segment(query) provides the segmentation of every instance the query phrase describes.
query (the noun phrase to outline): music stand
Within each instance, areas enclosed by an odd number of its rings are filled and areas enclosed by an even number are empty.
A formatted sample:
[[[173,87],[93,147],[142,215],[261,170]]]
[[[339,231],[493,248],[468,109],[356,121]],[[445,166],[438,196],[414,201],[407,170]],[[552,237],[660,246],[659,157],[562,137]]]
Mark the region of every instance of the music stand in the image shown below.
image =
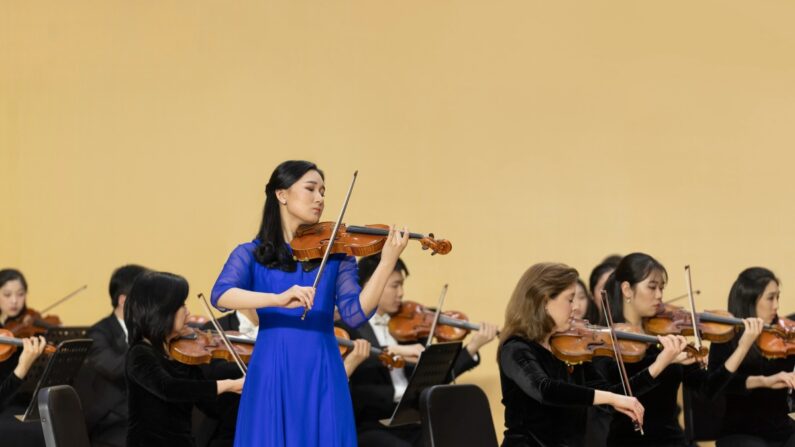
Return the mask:
[[[45,335],[45,339],[50,343],[57,346],[62,342],[68,340],[83,339],[87,339],[87,333],[90,328],[89,326],[61,326],[48,329]]]
[[[24,414],[15,416],[21,421],[28,422],[40,420],[38,409],[37,396],[40,389],[56,385],[71,385],[78,372],[82,366],[93,340],[89,339],[76,339],[61,342],[57,347],[56,352],[50,356],[43,369],[30,369],[26,383],[35,383],[31,400]]]
[[[421,355],[407,387],[391,418],[379,421],[385,426],[392,427],[420,422],[421,418],[419,407],[419,398],[422,391],[429,387],[446,383],[452,369],[455,360],[458,356],[462,347],[462,342],[456,342],[438,343],[427,347]]]

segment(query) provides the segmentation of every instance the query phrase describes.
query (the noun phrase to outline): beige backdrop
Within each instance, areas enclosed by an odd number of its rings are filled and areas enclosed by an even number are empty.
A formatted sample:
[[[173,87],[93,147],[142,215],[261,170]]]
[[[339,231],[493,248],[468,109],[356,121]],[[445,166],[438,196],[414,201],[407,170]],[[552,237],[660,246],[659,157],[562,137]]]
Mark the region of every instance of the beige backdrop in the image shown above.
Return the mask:
[[[273,2],[253,1],[0,1],[0,154],[2,199],[0,265],[22,268],[30,282],[30,304],[38,309],[84,283],[90,289],[56,311],[68,325],[90,324],[111,311],[106,290],[111,270],[129,261],[186,275],[194,292],[209,291],[231,248],[256,234],[268,174],[278,162],[295,157],[316,161],[328,173],[327,219],[334,219],[352,171],[361,170],[346,221],[353,223],[399,223],[452,240],[455,250],[446,257],[430,257],[413,245],[404,255],[411,271],[406,298],[432,304],[444,282],[451,283],[446,305],[479,320],[502,322],[504,305],[518,277],[532,262],[560,260],[579,268],[584,277],[606,254],[644,250],[659,258],[670,270],[669,297],[683,292],[682,266],[691,263],[702,309],[723,307],[732,280],[747,265],[768,265],[784,279],[783,312],[795,311],[786,291],[795,274],[790,223],[793,219],[792,126],[795,115],[795,5],[784,2],[709,1],[693,2],[402,1]],[[483,350],[483,365],[460,379],[483,387],[490,395],[496,426],[503,425],[494,343]]]

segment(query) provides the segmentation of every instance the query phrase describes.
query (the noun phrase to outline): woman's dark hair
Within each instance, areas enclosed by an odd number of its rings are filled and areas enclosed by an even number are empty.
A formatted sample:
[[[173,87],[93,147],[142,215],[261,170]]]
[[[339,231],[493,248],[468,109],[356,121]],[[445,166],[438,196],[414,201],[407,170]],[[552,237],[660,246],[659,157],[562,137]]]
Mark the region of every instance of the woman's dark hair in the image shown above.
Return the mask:
[[[605,290],[608,296],[608,304],[615,323],[625,322],[624,313],[624,305],[623,294],[621,288],[622,282],[628,282],[632,288],[643,281],[654,272],[660,272],[667,282],[667,272],[664,266],[658,261],[649,255],[642,253],[632,253],[621,259],[621,260],[609,277],[605,285]]]
[[[617,255],[611,255],[606,258],[592,270],[589,279],[589,287],[588,289],[593,296],[595,287],[600,277],[606,273],[615,270],[616,266],[620,263],[621,257]]]
[[[260,228],[257,237],[259,244],[254,251],[255,259],[261,264],[267,267],[289,272],[295,271],[297,265],[286,245],[281,226],[281,219],[279,203],[275,191],[289,188],[309,171],[317,171],[323,179],[324,173],[313,163],[306,161],[289,160],[282,163],[275,168],[265,188],[266,196]]]
[[[601,318],[601,314],[594,300],[592,295],[587,288],[584,282],[580,277],[577,280],[578,285],[583,288],[585,294],[587,298],[587,306],[583,318],[593,324],[598,324]]]
[[[756,317],[756,305],[770,282],[774,282],[780,285],[780,282],[773,272],[768,269],[761,267],[751,267],[741,272],[733,284],[729,293],[728,300],[728,311],[738,318],[743,318]]]
[[[164,345],[173,329],[175,313],[184,305],[188,295],[189,285],[184,277],[170,273],[147,271],[140,275],[135,281],[125,302],[124,313],[125,323],[128,333],[128,342],[130,346],[145,339],[149,341],[154,349],[165,355]]]
[[[19,280],[21,282],[24,289],[26,292],[28,289],[28,285],[26,280],[23,274],[18,270],[9,268],[7,269],[0,270],[0,287],[3,287],[7,282],[15,280]]]
[[[21,282],[23,288],[27,293],[28,289],[28,284],[22,272],[16,269],[9,268],[7,269],[0,270],[0,288],[4,286],[7,282],[17,280]],[[12,317],[15,318],[25,315],[27,308],[27,302],[25,302],[18,316]]]

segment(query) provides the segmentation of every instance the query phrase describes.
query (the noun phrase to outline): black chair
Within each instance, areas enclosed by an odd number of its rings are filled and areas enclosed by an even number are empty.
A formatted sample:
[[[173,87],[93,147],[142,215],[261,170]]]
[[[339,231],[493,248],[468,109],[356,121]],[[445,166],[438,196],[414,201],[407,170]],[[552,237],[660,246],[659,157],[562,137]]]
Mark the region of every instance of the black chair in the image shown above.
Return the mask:
[[[80,400],[76,392],[70,385],[59,385],[40,389],[38,396],[38,408],[45,440],[47,447],[90,447],[90,444]]]
[[[420,409],[422,421],[424,439],[427,447],[469,446],[498,447],[497,439],[490,410],[489,402],[485,394],[479,387],[469,384],[463,385],[437,385],[425,389],[420,396]]]
[[[722,421],[725,413],[725,397],[721,394],[709,400],[697,392],[690,391],[687,387],[683,387],[683,403],[685,432],[685,436],[688,443],[694,443],[700,441],[713,441],[717,439],[720,433]]]

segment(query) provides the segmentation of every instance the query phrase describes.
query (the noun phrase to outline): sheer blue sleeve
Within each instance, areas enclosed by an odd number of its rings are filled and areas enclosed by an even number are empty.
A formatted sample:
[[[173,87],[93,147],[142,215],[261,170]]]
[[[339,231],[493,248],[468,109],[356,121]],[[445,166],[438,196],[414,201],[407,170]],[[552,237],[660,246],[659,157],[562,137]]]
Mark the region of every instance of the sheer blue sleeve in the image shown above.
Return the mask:
[[[255,246],[253,243],[246,243],[238,246],[232,251],[212,289],[211,296],[211,301],[212,305],[222,311],[228,310],[218,306],[218,299],[228,290],[232,288],[238,288],[247,290],[251,290],[252,286],[252,275],[251,271],[252,263],[255,262],[253,255],[253,251]]]
[[[344,260],[340,263],[336,285],[336,305],[343,321],[348,325],[354,329],[369,320],[370,315],[365,315],[361,307],[359,298],[362,289],[358,281],[358,268],[354,257],[350,256],[346,256]]]

